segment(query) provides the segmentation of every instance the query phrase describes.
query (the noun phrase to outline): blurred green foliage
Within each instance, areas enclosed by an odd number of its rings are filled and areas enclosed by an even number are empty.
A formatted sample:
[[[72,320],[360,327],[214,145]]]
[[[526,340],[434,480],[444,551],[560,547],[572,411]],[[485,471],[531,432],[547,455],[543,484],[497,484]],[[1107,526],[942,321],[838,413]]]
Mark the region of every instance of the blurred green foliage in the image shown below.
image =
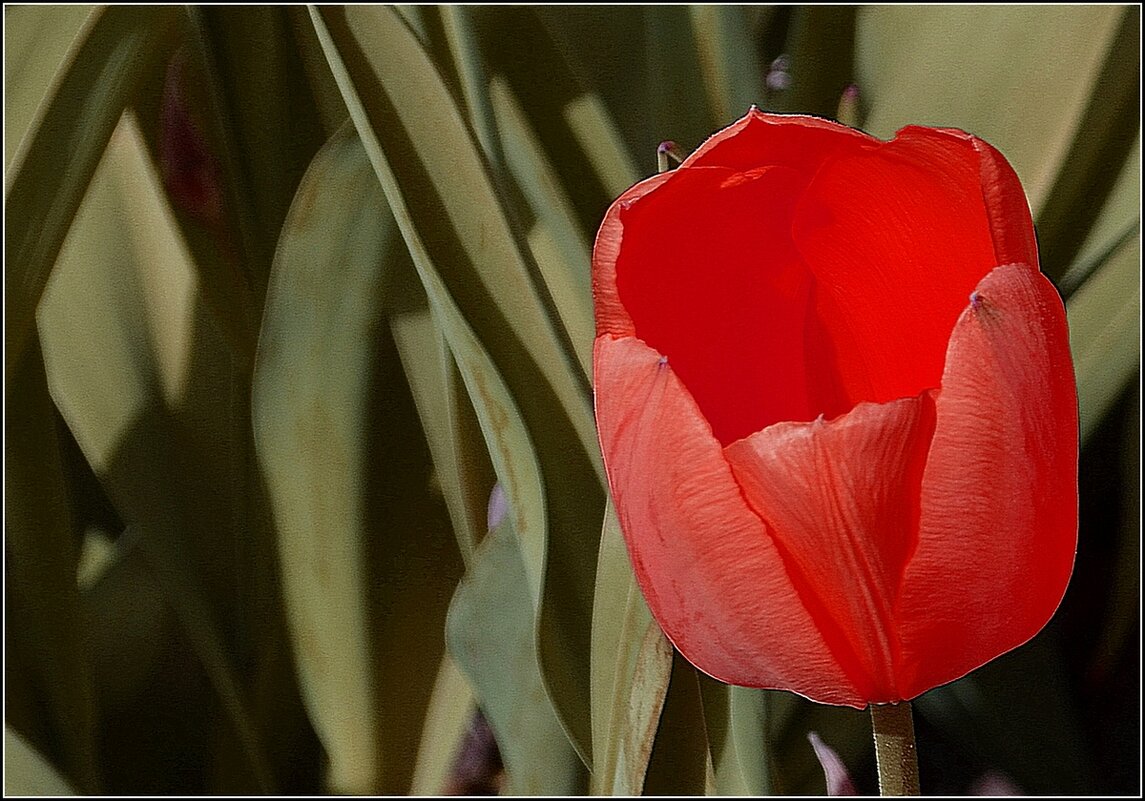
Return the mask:
[[[876,786],[867,716],[780,693],[726,688],[675,656],[643,603],[607,500],[592,418],[590,244],[610,198],[655,169],[655,145],[671,137],[687,151],[755,103],[766,109],[845,117],[883,138],[908,122],[964,128],[997,145],[1020,173],[1035,215],[1044,268],[1067,298],[1082,417],[1081,535],[1075,578],[1056,618],[1033,642],[916,702],[923,792],[965,793],[990,770],[1035,795],[1139,792],[1140,238],[1139,6],[647,6],[159,7],[5,6],[6,790],[18,793],[436,793],[499,788],[509,793],[822,793],[825,779],[805,735],[813,730],[844,759],[862,791]],[[485,520],[494,481],[508,496],[506,513]],[[859,100],[839,109],[851,83]]]

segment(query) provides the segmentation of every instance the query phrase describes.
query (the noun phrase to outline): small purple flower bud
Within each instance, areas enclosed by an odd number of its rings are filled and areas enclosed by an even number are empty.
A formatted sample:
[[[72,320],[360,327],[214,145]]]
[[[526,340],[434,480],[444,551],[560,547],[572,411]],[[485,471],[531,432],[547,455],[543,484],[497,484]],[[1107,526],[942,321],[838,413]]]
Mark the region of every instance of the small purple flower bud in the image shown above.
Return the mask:
[[[858,795],[848,770],[836,752],[822,741],[815,731],[811,731],[807,736],[824,771],[828,796]]]
[[[504,520],[508,512],[508,501],[502,485],[498,482],[494,486],[490,494],[487,510],[487,523],[490,530],[497,528]]]
[[[766,84],[769,89],[776,91],[783,91],[789,88],[792,82],[791,77],[787,72],[776,70],[768,71],[766,78]]]

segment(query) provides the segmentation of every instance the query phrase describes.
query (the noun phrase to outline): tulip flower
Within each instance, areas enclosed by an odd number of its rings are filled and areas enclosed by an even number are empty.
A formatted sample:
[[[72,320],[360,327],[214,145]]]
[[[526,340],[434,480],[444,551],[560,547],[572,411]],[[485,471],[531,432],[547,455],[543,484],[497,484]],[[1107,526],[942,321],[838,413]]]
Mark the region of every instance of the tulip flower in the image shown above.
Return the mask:
[[[699,669],[729,684],[790,690],[820,702],[858,707],[904,701],[963,675],[1033,637],[1051,617],[1065,592],[1077,547],[1077,401],[1063,303],[1040,271],[1030,210],[1017,176],[998,150],[960,130],[907,127],[887,142],[824,119],[752,112],[700,146],[676,170],[649,178],[626,191],[607,211],[593,253],[595,403],[601,446],[612,493],[636,576],[653,614],[676,648]]]

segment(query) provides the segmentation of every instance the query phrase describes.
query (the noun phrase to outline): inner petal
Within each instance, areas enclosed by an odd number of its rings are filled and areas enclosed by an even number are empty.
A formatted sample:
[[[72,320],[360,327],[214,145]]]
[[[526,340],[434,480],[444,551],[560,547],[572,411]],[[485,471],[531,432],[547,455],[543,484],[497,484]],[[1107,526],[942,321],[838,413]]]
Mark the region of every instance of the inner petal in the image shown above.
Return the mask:
[[[616,264],[618,296],[634,322],[636,336],[663,355],[692,394],[721,444],[725,445],[781,420],[812,420],[821,410],[810,396],[806,343],[814,280],[795,249],[791,236],[792,211],[807,178],[787,167],[768,167],[742,172],[721,168],[697,167],[682,171],[621,214],[624,241]]]
[[[799,251],[817,280],[813,313],[827,333],[824,358],[831,359],[848,408],[860,401],[886,402],[939,386],[950,333],[977,282],[997,263],[981,188],[978,155],[970,142],[934,129],[908,129],[891,142],[840,157],[825,164],[809,185],[795,213],[792,232]]]

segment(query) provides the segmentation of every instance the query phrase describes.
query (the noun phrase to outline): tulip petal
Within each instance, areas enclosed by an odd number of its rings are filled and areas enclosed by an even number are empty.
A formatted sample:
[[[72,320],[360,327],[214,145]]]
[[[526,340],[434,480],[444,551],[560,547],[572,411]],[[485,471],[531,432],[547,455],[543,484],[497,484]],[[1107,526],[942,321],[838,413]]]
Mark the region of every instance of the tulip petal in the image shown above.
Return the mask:
[[[980,178],[996,256],[996,264],[1020,263],[1035,266],[1039,264],[1036,237],[1028,201],[1017,175],[1005,158],[991,145],[975,137],[968,137],[980,158]]]
[[[722,681],[748,686],[788,689],[823,702],[862,707],[867,702],[824,638],[818,617],[808,608],[809,588],[798,585],[763,523],[746,503],[711,429],[672,367],[659,353],[637,339],[598,336],[594,351],[597,420],[612,493],[638,581],[651,610],[673,643],[693,664]]]
[[[745,116],[710,137],[681,164],[681,169],[704,166],[747,170],[759,167],[761,163],[792,168],[808,176],[816,170],[825,158],[838,153],[854,151],[862,147],[877,146],[881,141],[865,133],[829,120],[807,115],[766,114],[753,107]]]
[[[806,326],[810,304],[811,275],[795,251],[789,234],[792,209],[805,181],[797,172],[780,166],[740,172],[719,168],[682,169],[626,207],[622,200],[616,220],[606,231],[593,257],[600,297],[614,280],[618,302],[632,321],[631,333],[670,359],[674,370],[692,394],[721,443],[729,443],[780,420],[810,420],[821,410],[810,408]],[[601,309],[602,331],[628,333],[625,326],[615,325],[606,307]]]
[[[634,335],[635,327],[631,317],[620,301],[617,290],[616,265],[619,256],[623,234],[623,226],[620,215],[639,199],[657,188],[672,177],[674,173],[664,173],[647,179],[636,184],[614,201],[607,211],[594,243],[593,256],[592,285],[597,336],[608,334],[620,337]]]
[[[1049,620],[1061,600],[1071,572],[1077,541],[1077,481],[1078,431],[1077,402],[1064,309],[1056,290],[1040,272],[1023,264],[997,267],[978,284],[969,307],[962,313],[951,337],[940,391],[936,399],[936,429],[922,484],[918,546],[905,568],[897,612],[903,649],[901,688],[905,699],[954,679],[1028,640]]]
[[[863,403],[836,420],[777,424],[725,448],[725,453],[748,501],[773,532],[777,545],[820,599],[846,640],[848,649],[869,680],[864,692],[870,702],[900,701],[896,681],[899,648],[893,610],[904,563],[915,542],[920,485],[934,423],[933,404],[928,393],[883,404]]]
[[[1038,265],[1037,245],[1029,204],[1017,174],[1002,154],[987,142],[958,129],[937,129],[918,126],[907,126],[898,132],[896,139],[900,144],[925,143],[934,140],[962,143],[961,148],[968,157],[971,149],[978,160],[979,181],[995,254],[994,264],[1020,263],[1030,265]]]
[[[811,182],[795,212],[792,228],[795,244],[816,278],[816,315],[830,337],[835,356],[833,367],[851,404],[861,401],[885,402],[939,386],[947,340],[968,295],[980,279],[997,264],[981,186],[979,154],[968,140],[940,130],[907,128],[894,141],[827,161]]]

